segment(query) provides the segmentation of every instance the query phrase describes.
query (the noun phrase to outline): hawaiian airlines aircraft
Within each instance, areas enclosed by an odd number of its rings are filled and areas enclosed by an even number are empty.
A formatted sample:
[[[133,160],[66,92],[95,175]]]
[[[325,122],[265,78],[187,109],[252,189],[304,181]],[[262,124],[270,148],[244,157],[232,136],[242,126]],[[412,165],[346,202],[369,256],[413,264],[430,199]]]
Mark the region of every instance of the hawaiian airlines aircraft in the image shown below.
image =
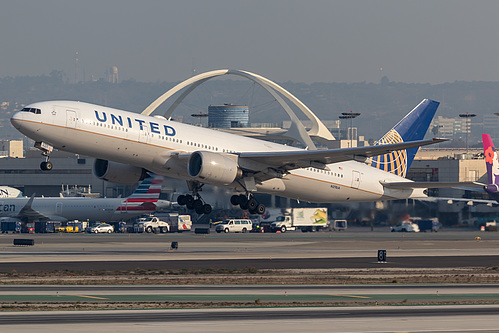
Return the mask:
[[[494,200],[482,199],[456,198],[446,197],[430,197],[422,199],[424,201],[430,201],[434,202],[446,200],[450,204],[456,202],[467,202],[467,204],[471,206],[475,204],[486,204],[490,206],[499,204],[499,156],[495,147],[489,134],[482,134],[482,138],[488,182],[484,184],[476,182],[472,182],[473,187],[463,187],[458,184],[455,185],[457,189],[479,192],[485,192]]]
[[[273,194],[308,202],[324,203],[385,200],[426,197],[425,191],[426,183],[419,184],[404,178],[420,146],[445,141],[441,139],[423,140],[426,132],[439,104],[426,98],[373,146],[341,149],[311,150],[297,148],[172,121],[160,116],[153,117],[92,104],[72,101],[49,101],[31,104],[12,116],[11,122],[15,128],[35,141],[35,145],[47,158],[41,165],[42,170],[50,170],[53,166],[49,159],[51,150],[56,149],[96,157],[94,172],[99,178],[118,183],[134,183],[143,178],[145,170],[170,177],[185,179],[192,194],[178,196],[178,203],[205,215],[211,212],[211,206],[203,201],[199,193],[204,184],[226,187],[243,194],[232,196],[231,203],[254,213],[264,213],[265,207],[252,196],[257,192]]]
[[[146,178],[141,182],[133,194],[126,198],[97,198],[75,197],[46,197],[0,198],[0,217],[14,217],[27,222],[34,221],[48,221],[86,220],[107,222],[123,220],[146,214],[150,214],[159,209],[165,208],[171,205],[170,201],[159,200],[159,197],[164,177],[156,175]]]

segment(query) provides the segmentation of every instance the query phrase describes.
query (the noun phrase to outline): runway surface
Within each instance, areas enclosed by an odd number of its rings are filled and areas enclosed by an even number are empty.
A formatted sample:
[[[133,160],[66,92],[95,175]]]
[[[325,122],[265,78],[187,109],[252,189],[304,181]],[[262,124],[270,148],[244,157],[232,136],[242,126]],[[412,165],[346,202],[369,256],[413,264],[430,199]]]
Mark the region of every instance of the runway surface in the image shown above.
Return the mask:
[[[177,285],[169,286],[146,286],[142,285],[114,286],[86,286],[74,285],[48,286],[38,285],[0,286],[0,302],[16,302],[75,303],[84,301],[96,303],[131,302],[157,302],[157,307],[168,307],[169,302],[199,303],[201,307],[204,302],[226,302],[231,304],[252,305],[257,299],[259,304],[268,306],[275,304],[288,305],[294,302],[298,304],[326,302],[332,303],[339,302],[346,304],[351,301],[374,305],[379,303],[404,305],[411,304],[454,303],[465,302],[484,303],[495,301],[499,298],[499,284],[434,284],[420,285],[287,285],[243,285],[213,286],[209,285],[181,286]]]
[[[167,331],[184,332],[300,332],[306,331],[311,332],[497,332],[497,318],[498,306],[469,306],[411,307],[374,307],[342,308],[326,307],[251,309],[166,310],[136,311],[106,311],[102,312],[84,311],[64,312],[0,313],[0,330],[5,331],[26,331],[34,329],[38,332],[69,330],[76,332],[87,332],[91,330],[95,332],[113,331],[128,332],[144,331],[153,332]]]
[[[169,270],[222,268],[229,269],[243,269],[249,267],[259,269],[320,269],[343,268],[443,268],[462,267],[494,267],[499,265],[499,255],[487,256],[444,256],[422,257],[398,257],[390,259],[385,262],[378,262],[375,256],[367,258],[300,258],[278,259],[248,259],[184,260],[180,259],[174,260],[157,260],[109,261],[33,262],[16,262],[0,263],[0,272],[13,272],[61,271],[65,270],[72,271],[101,271],[105,270],[114,271],[131,271],[138,268],[148,270]]]
[[[156,332],[172,331],[179,332],[301,332],[305,331],[322,332],[497,332],[497,315],[499,307],[494,305],[414,306],[404,305],[407,299],[423,303],[444,299],[457,304],[473,300],[496,301],[499,297],[499,284],[453,285],[396,285],[375,286],[362,285],[330,286],[74,286],[0,286],[0,299],[5,301],[48,302],[54,300],[75,304],[82,302],[115,302],[132,301],[157,302],[160,309],[167,302],[197,301],[202,302],[232,301],[253,302],[258,298],[263,302],[295,301],[299,303],[308,301],[323,302],[358,299],[373,305],[368,307],[302,307],[238,309],[238,308],[123,311],[0,312],[0,330],[49,332],[70,330],[74,332],[105,331],[135,332],[139,331]],[[0,272],[72,271],[106,270],[129,271],[139,268],[176,270],[198,268],[316,269],[345,268],[429,268],[488,267],[494,270],[499,264],[499,234],[474,231],[446,231],[424,234],[403,234],[380,231],[351,230],[344,233],[309,233],[291,232],[284,234],[220,234],[198,235],[193,233],[152,235],[148,234],[84,235],[72,234],[32,235],[0,235]],[[13,247],[13,238],[30,238],[35,240],[35,247]],[[387,251],[387,262],[382,264],[376,260],[379,248]],[[376,306],[377,301],[398,302],[398,306]],[[179,250],[169,249],[172,241],[178,242]]]
[[[455,231],[417,234],[361,231],[336,233],[332,232],[311,233],[291,232],[283,234],[219,234],[197,235],[192,232],[179,234],[114,234],[110,235],[78,234],[40,234],[0,235],[0,272],[18,271],[23,272],[64,270],[132,270],[139,267],[143,269],[239,268],[253,267],[259,269],[288,269],[297,268],[308,269],[331,268],[375,268],[381,266],[395,268],[497,267],[499,260],[499,234],[495,232],[481,233],[477,231]],[[14,238],[26,238],[35,240],[35,245],[28,247],[13,246]],[[377,260],[377,252],[380,248],[387,251],[387,262],[380,265]],[[169,247],[173,241],[178,243],[178,250],[173,250]]]

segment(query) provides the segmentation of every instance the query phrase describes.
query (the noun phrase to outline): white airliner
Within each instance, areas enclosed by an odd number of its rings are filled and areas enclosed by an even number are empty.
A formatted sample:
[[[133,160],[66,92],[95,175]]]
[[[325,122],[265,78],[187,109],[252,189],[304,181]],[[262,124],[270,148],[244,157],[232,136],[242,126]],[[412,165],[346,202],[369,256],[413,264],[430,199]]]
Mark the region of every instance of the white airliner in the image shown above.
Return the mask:
[[[0,186],[0,198],[9,198],[22,196],[22,195],[21,191],[15,188],[10,187],[6,186]]]
[[[44,197],[0,198],[0,218],[5,217],[11,217],[28,222],[35,221],[53,221],[84,220],[108,222],[124,220],[145,214],[150,214],[157,210],[171,206],[171,202],[159,199],[160,192],[164,177],[155,175],[154,176],[146,178],[141,182],[133,194],[126,198],[98,198],[76,197]]]
[[[161,116],[148,116],[97,105],[72,101],[49,101],[30,104],[12,116],[11,122],[16,129],[34,140],[46,159],[40,166],[45,170],[53,169],[49,159],[51,150],[56,149],[96,157],[94,172],[99,178],[120,183],[133,183],[139,181],[146,170],[162,175],[186,180],[193,195],[179,195],[178,202],[199,213],[211,213],[211,206],[200,199],[199,191],[204,184],[226,187],[243,194],[232,196],[231,202],[253,213],[263,213],[266,207],[254,200],[253,193],[260,192],[287,197],[307,202],[323,203],[385,200],[426,197],[425,190],[427,183],[416,183],[404,178],[419,146],[445,141],[441,139],[422,140],[434,115],[439,103],[426,98],[382,138],[375,146],[340,149],[310,150],[297,148],[171,121]]]

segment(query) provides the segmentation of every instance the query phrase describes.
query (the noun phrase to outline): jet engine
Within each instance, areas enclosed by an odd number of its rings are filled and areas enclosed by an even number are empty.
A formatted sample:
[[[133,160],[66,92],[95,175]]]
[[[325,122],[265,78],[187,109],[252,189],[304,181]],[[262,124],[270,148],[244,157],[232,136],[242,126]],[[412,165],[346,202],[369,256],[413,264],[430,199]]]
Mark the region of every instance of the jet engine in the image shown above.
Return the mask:
[[[100,159],[95,159],[94,166],[93,170],[95,175],[99,178],[110,182],[128,185],[132,185],[142,180],[147,177],[146,170],[142,168],[134,166]]]
[[[216,185],[230,185],[236,178],[241,176],[241,171],[238,167],[237,162],[230,158],[220,154],[206,151],[196,151],[191,154],[188,163],[188,172],[191,177],[193,177],[201,182]]]

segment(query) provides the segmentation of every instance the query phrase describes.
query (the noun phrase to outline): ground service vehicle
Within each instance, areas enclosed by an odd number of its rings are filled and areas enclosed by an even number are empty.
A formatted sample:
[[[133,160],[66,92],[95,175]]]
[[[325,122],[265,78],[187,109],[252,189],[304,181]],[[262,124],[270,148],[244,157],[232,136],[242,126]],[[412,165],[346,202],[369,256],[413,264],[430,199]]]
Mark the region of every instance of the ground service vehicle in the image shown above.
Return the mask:
[[[279,231],[283,233],[289,230],[294,230],[299,229],[304,232],[311,231],[316,231],[328,227],[329,225],[327,218],[327,208],[293,208],[289,209],[283,210],[283,215],[277,217],[275,222],[271,223],[270,231],[275,232]]]
[[[169,225],[169,231],[172,232],[179,232],[190,231],[192,227],[192,223],[191,216],[189,215],[180,215],[177,213],[170,213],[167,217],[167,221]]]
[[[410,221],[403,221],[391,227],[391,232],[418,232],[420,231],[418,226],[417,224]]]
[[[347,220],[334,220],[333,223],[333,230],[336,231],[343,231],[347,229]]]
[[[158,217],[154,216],[150,216],[148,217],[143,217],[138,219],[134,225],[134,232],[138,233],[142,233],[144,232],[148,233],[155,232],[153,233],[159,232],[164,233],[168,232],[170,228],[168,223],[159,219]]]
[[[1,218],[0,220],[1,232],[4,233],[10,233],[8,232],[16,233],[20,233],[22,228],[22,223],[16,219],[14,218]]]
[[[217,233],[226,232],[224,233],[233,232],[240,232],[245,233],[253,229],[252,221],[248,219],[227,219],[229,220],[224,220],[224,222],[216,226],[216,231]]]
[[[100,223],[89,228],[88,231],[91,233],[110,233],[114,232],[114,228],[113,226],[106,223]]]
[[[436,232],[439,230],[440,226],[438,218],[434,218],[430,219],[423,219],[414,221],[418,226],[421,232],[425,232],[428,231],[432,232]]]
[[[55,228],[60,226],[61,222],[59,221],[38,221],[40,222],[35,222],[35,233],[53,233],[55,232]]]
[[[24,233],[35,233],[35,223],[33,222],[29,222],[27,223],[23,223],[22,226],[21,232]]]

